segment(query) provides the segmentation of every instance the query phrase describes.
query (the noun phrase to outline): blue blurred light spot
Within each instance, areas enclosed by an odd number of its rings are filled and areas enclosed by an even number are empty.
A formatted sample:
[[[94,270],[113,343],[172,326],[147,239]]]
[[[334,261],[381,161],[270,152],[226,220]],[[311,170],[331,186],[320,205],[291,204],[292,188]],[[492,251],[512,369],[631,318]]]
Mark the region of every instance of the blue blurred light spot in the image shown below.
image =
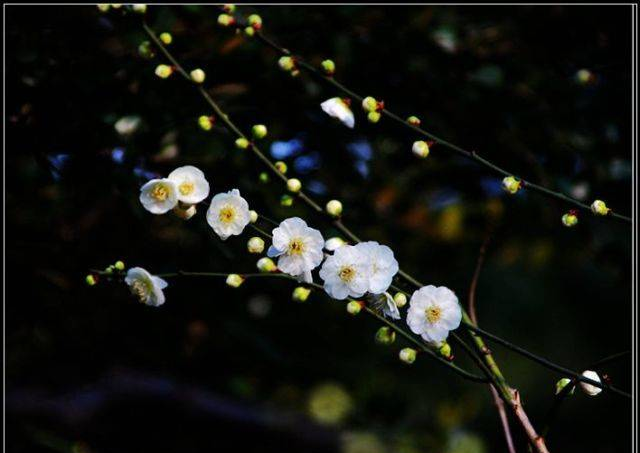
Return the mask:
[[[496,178],[482,178],[480,182],[481,186],[483,190],[487,196],[492,197],[498,196],[503,192],[501,180]]]
[[[284,159],[293,156],[297,154],[302,150],[303,144],[301,140],[297,138],[295,138],[288,141],[276,141],[272,143],[270,151],[272,156],[277,159]]]
[[[159,177],[160,176],[156,173],[145,169],[141,166],[138,166],[134,167],[133,171],[135,175],[144,179],[147,180],[155,179]]]
[[[113,149],[111,153],[111,157],[113,161],[119,164],[123,163],[125,154],[125,150],[122,148],[117,147]]]
[[[373,152],[371,146],[367,141],[363,140],[358,140],[360,141],[353,142],[346,146],[348,150],[355,158],[362,160],[371,160]]]
[[[294,160],[294,167],[297,172],[304,174],[316,169],[320,166],[320,154],[316,152],[306,155],[300,156]]]
[[[356,171],[357,170],[364,178],[368,177],[369,173],[369,167],[366,161],[362,160],[355,162]]]
[[[460,199],[458,192],[448,189],[444,189],[438,191],[431,196],[429,202],[430,208],[435,210],[442,209],[450,205],[458,203]]]
[[[306,183],[306,188],[308,191],[313,193],[317,195],[325,195],[327,191],[326,186],[321,182],[317,180],[311,180]]]
[[[52,175],[55,180],[59,180],[61,176],[60,172],[62,171],[69,159],[71,155],[62,153],[60,154],[48,155],[48,160],[51,166],[51,171]]]

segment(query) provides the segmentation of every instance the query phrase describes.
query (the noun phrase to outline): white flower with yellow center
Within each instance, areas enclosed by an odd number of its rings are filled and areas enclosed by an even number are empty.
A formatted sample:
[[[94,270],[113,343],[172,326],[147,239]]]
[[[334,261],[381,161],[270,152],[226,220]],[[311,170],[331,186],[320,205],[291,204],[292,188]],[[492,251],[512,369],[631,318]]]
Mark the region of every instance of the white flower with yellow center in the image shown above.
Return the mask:
[[[161,306],[165,301],[163,290],[168,284],[166,281],[159,277],[152,275],[144,269],[139,267],[135,267],[128,270],[125,278],[125,282],[130,288],[132,294],[136,296],[141,303],[152,306]]]
[[[177,196],[179,201],[186,204],[196,204],[204,200],[209,194],[209,184],[205,178],[204,173],[194,166],[184,166],[176,169],[169,174],[168,179],[174,182],[177,188]]]
[[[207,221],[217,235],[224,240],[233,235],[240,235],[246,226],[250,221],[250,213],[247,201],[241,197],[239,190],[234,189],[226,193],[219,193],[213,197],[207,212]]]
[[[430,285],[421,288],[413,293],[410,300],[410,304],[407,316],[407,323],[412,331],[416,334],[420,335],[426,342],[435,343],[443,341],[447,338],[450,331],[459,327],[461,321],[462,315],[461,309],[456,295],[449,289],[445,287],[437,287]]]
[[[335,97],[327,100],[321,103],[322,110],[330,116],[339,120],[346,126],[350,128],[354,128],[355,121],[353,113],[345,101],[339,97]]]
[[[355,246],[348,245],[344,245],[335,250],[334,254],[328,257],[325,261],[320,271],[320,276],[324,281],[324,289],[332,298],[340,300],[350,297],[361,297],[369,290],[369,273],[371,267],[367,255],[360,249]]]
[[[370,265],[369,278],[369,284],[368,291],[374,294],[380,294],[386,291],[392,283],[392,279],[399,270],[399,266],[397,261],[394,257],[393,251],[388,247],[373,241],[358,243],[355,247],[367,256]]]
[[[290,275],[294,276],[307,283],[312,283],[311,271],[321,263],[324,256],[323,251],[324,239],[319,231],[309,227],[305,221],[297,217],[284,219],[272,232],[273,242],[267,253],[269,257],[279,257],[277,265],[279,270]]]
[[[174,182],[168,179],[154,179],[149,181],[142,186],[139,199],[145,209],[154,214],[164,214],[174,208],[178,203],[178,190]]]

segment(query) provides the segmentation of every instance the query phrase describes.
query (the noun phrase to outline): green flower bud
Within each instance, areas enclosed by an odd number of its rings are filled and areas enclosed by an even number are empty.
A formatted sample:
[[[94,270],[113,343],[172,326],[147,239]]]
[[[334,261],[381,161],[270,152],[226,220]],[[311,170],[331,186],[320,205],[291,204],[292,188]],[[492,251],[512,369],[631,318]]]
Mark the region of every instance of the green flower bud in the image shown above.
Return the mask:
[[[159,35],[159,38],[162,43],[166,45],[170,45],[172,43],[173,39],[172,35],[168,32],[164,32]]]
[[[274,165],[279,172],[283,174],[286,174],[288,169],[287,165],[285,162],[281,161],[278,161],[274,163]]]
[[[97,4],[97,7],[100,12],[104,13],[108,12],[111,7],[111,5],[109,4]]]
[[[604,216],[609,214],[610,210],[606,205],[605,201],[599,200],[595,200],[591,205],[591,209],[594,214]]]
[[[91,274],[90,274],[86,276],[85,281],[89,286],[94,286],[97,282],[97,280],[95,276]]]
[[[259,176],[259,181],[262,183],[268,183],[270,179],[269,174],[266,172],[261,172]]]
[[[588,85],[594,82],[596,79],[595,75],[590,70],[586,69],[582,69],[578,70],[575,75],[575,80],[578,84],[583,85]]]
[[[256,30],[260,30],[262,27],[262,20],[260,16],[256,14],[253,14],[248,17],[248,23]]]
[[[331,200],[326,204],[325,208],[327,213],[334,217],[338,217],[342,214],[343,208],[343,207],[342,203],[338,200]]]
[[[152,45],[149,41],[143,41],[138,47],[138,52],[141,57],[147,59],[152,59],[155,55]]]
[[[415,349],[406,347],[408,348],[403,348],[399,353],[399,359],[403,362],[407,364],[411,364],[415,362],[417,356],[417,352]]]
[[[292,206],[294,201],[293,197],[287,194],[285,194],[281,196],[280,202],[281,206],[288,207]]]
[[[512,176],[508,176],[503,179],[502,184],[503,189],[507,192],[511,194],[514,194],[518,192],[522,185],[521,181]]]
[[[245,35],[249,37],[253,37],[255,34],[255,28],[248,26],[249,27],[245,27],[244,30]]]
[[[346,308],[347,312],[352,315],[357,315],[362,309],[362,303],[358,301],[352,300],[347,303]]]
[[[393,297],[395,303],[398,308],[401,308],[406,305],[407,302],[407,298],[405,294],[401,292],[397,292],[394,296],[394,299]]]
[[[252,132],[253,136],[257,139],[262,139],[266,136],[268,132],[266,126],[261,124],[257,124],[257,125],[252,126]]]
[[[413,154],[420,158],[426,158],[429,154],[430,151],[429,146],[426,141],[415,141],[412,146],[412,150]]]
[[[199,127],[205,131],[208,131],[212,129],[214,122],[214,118],[210,116],[202,115],[198,118],[198,123]]]
[[[206,76],[205,72],[201,69],[198,68],[191,71],[190,74],[191,79],[196,83],[200,84],[204,82]]]
[[[381,119],[381,115],[380,113],[376,111],[372,111],[367,114],[367,118],[370,123],[377,123]]]
[[[570,213],[565,213],[562,217],[562,223],[567,227],[572,227],[578,224],[578,219],[576,210],[572,210],[568,212]]]
[[[572,380],[568,378],[563,378],[559,380],[558,380],[556,384],[556,389],[555,394],[557,395],[568,385],[572,382]],[[575,386],[572,386],[571,391],[570,389],[568,395],[573,395],[575,391]]]
[[[106,273],[108,274],[112,274],[115,269],[116,268],[112,265],[109,265],[105,270]]]
[[[283,56],[278,59],[278,64],[282,70],[288,72],[292,71],[295,67],[295,62],[293,58],[289,56]]]
[[[247,248],[249,252],[250,253],[255,254],[259,254],[263,252],[265,245],[265,243],[263,239],[259,237],[253,237],[251,238],[250,238],[247,244]]]
[[[236,5],[232,4],[224,4],[222,8],[223,8],[224,11],[230,14],[232,14],[234,13],[236,9]]]
[[[276,265],[272,259],[267,257],[262,257],[264,258],[261,258],[257,261],[256,266],[260,272],[267,273],[273,272],[277,270],[277,266]]]
[[[300,302],[305,302],[308,298],[311,292],[311,290],[310,289],[305,287],[299,286],[300,287],[296,287],[293,291],[292,296],[293,301]]]
[[[114,265],[115,269],[119,270],[117,271],[122,271],[125,269],[125,265],[124,262],[119,260],[120,261],[116,261],[116,262]]]
[[[407,123],[414,126],[420,126],[421,122],[421,120],[416,116],[411,116],[407,118]]]
[[[236,147],[243,150],[248,148],[250,144],[249,140],[243,137],[241,137],[237,139],[236,138],[235,143]]]
[[[321,65],[325,73],[326,74],[330,76],[334,74],[335,70],[335,64],[332,60],[328,59],[327,59],[323,61],[322,61]]]
[[[245,279],[241,276],[237,274],[229,274],[226,279],[226,284],[234,288],[241,286]]]
[[[287,187],[289,191],[293,193],[297,193],[301,190],[302,186],[301,182],[299,179],[295,178],[291,178],[287,180]]]
[[[395,340],[396,335],[394,331],[389,327],[385,326],[378,329],[375,336],[375,340],[378,344],[387,345],[392,344]]]
[[[450,359],[453,357],[451,355],[452,351],[451,346],[445,341],[444,340],[440,346],[439,346],[438,350],[439,354],[445,358]]]
[[[251,210],[249,211],[250,217],[250,222],[252,223],[256,223],[258,219],[258,214],[255,210]]]
[[[218,17],[217,21],[220,26],[227,27],[234,24],[235,23],[235,19],[231,16],[227,14],[220,14]]]
[[[376,112],[377,110],[378,105],[378,101],[374,98],[370,96],[368,96],[363,99],[362,104],[363,109],[367,112]]]
[[[171,75],[174,71],[172,67],[164,64],[161,64],[157,66],[155,70],[155,74],[159,77],[163,79],[165,79],[171,76]]]

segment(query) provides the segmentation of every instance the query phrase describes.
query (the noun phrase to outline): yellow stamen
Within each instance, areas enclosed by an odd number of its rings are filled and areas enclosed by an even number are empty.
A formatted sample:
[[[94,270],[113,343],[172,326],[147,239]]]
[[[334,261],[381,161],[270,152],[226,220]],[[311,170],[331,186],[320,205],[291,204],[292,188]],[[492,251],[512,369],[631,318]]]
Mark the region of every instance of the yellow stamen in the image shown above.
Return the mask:
[[[229,223],[233,222],[236,216],[236,211],[234,210],[236,209],[231,206],[228,205],[219,210],[219,220],[224,223]]]
[[[351,267],[347,266],[340,268],[339,276],[342,281],[346,282],[350,282],[354,278],[356,274],[355,270]]]
[[[160,201],[164,201],[168,198],[169,194],[169,192],[166,187],[162,184],[156,184],[153,188],[151,192],[151,195],[155,200]]]
[[[180,193],[183,195],[187,195],[191,194],[194,190],[194,184],[190,182],[184,182],[180,184],[179,189]]]
[[[303,253],[305,249],[305,245],[303,241],[299,238],[294,238],[289,242],[288,249],[288,254],[291,255],[299,255]]]
[[[431,306],[425,310],[425,314],[427,319],[429,323],[433,324],[440,320],[442,312],[440,308],[435,306]]]
[[[148,295],[151,291],[149,283],[145,281],[139,280],[135,280],[130,287],[132,294],[136,296],[141,302],[145,302],[148,297]]]

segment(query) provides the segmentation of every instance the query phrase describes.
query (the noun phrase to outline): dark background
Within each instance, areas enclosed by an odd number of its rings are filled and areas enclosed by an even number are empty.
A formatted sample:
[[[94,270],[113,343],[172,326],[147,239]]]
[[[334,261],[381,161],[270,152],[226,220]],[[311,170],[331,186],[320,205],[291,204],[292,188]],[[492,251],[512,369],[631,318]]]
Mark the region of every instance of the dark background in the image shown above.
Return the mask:
[[[117,12],[102,14],[93,6],[6,7],[6,411],[8,451],[121,452],[271,451],[418,452],[482,452],[507,451],[487,386],[469,383],[421,356],[411,368],[396,360],[402,342],[384,348],[372,342],[377,324],[368,317],[348,317],[342,304],[315,292],[305,305],[290,301],[291,283],[251,281],[234,291],[221,280],[171,280],[164,307],[138,305],[122,284],[84,284],[89,268],[103,268],[118,259],[160,273],[178,269],[251,272],[256,258],[244,249],[249,233],[221,242],[206,225],[203,208],[190,222],[147,213],[138,202],[138,187],[149,178],[189,163],[204,169],[215,193],[237,187],[256,210],[277,219],[299,214],[329,237],[337,233],[300,203],[286,209],[277,203],[284,189],[278,182],[258,183],[262,165],[250,154],[234,150],[232,137],[220,126],[207,133],[197,128],[198,115],[211,113],[196,91],[178,77],[160,81],[153,72],[161,57],[148,62],[138,56],[137,47],[144,39],[139,16]],[[199,66],[207,72],[206,88],[245,130],[257,122],[270,127],[265,149],[285,153],[290,169],[320,202],[336,197],[345,203],[345,220],[360,236],[391,245],[403,268],[423,281],[453,288],[464,304],[479,249],[489,225],[495,230],[478,287],[478,314],[482,327],[578,371],[608,354],[630,349],[631,309],[631,228],[627,224],[582,213],[577,228],[565,229],[559,220],[570,206],[526,191],[510,198],[501,191],[496,175],[436,145],[426,161],[417,161],[409,150],[416,137],[387,120],[370,126],[356,105],[356,129],[350,131],[320,112],[319,103],[340,93],[303,75],[295,80],[278,69],[274,52],[216,25],[216,7],[150,7],[146,19],[157,32],[171,31],[175,42],[169,47],[188,68]],[[329,56],[337,63],[337,78],[361,94],[376,96],[401,115],[418,114],[427,130],[482,154],[519,175],[590,201],[600,197],[621,214],[631,213],[631,8],[602,6],[478,7],[264,7],[259,8],[267,35],[316,64]],[[593,399],[578,391],[563,407],[547,441],[552,451],[618,452],[630,449],[630,401],[605,393]],[[519,389],[535,425],[540,426],[552,400],[557,375],[496,346],[494,352],[511,384]],[[630,388],[630,363],[627,359],[605,369],[617,387]],[[141,127],[129,138],[117,134],[113,123],[127,114],[141,117]],[[593,73],[591,81],[579,84],[575,73],[585,67]],[[453,350],[460,365],[471,367],[461,351]],[[513,427],[520,451],[526,451],[519,430]]]

